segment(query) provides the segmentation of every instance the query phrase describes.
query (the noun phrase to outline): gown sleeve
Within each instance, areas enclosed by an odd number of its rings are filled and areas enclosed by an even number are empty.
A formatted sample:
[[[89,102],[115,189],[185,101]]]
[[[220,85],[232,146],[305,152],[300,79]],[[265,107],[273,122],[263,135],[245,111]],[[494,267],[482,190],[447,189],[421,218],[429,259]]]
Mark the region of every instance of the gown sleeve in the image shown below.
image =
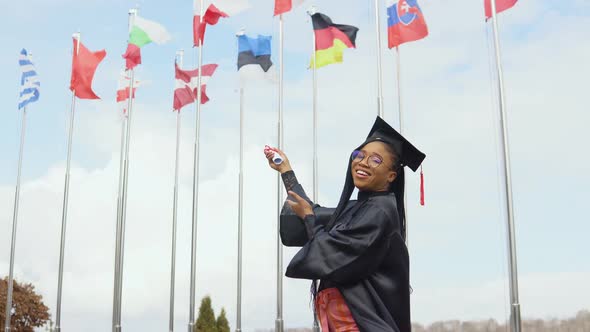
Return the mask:
[[[389,249],[391,234],[394,230],[396,224],[399,229],[399,222],[396,215],[392,215],[368,201],[357,213],[350,222],[338,224],[329,231],[318,228],[313,236],[294,257],[287,268],[286,275],[293,278],[329,280],[339,284],[345,284],[355,282],[366,278],[378,268]]]
[[[283,245],[288,246],[301,247],[312,237],[313,229],[327,224],[336,208],[326,208],[312,202],[306,194],[302,186],[298,181],[293,171],[287,171],[281,175],[286,191],[293,191],[310,203],[315,214],[307,216],[303,219],[299,218],[285,201],[280,214],[280,234]]]

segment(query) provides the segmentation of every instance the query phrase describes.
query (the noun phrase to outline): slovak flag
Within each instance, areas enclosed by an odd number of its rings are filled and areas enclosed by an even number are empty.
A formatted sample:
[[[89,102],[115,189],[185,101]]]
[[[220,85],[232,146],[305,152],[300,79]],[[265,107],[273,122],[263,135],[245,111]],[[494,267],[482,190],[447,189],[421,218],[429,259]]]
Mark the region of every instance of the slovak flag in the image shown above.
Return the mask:
[[[416,0],[400,0],[394,4],[394,0],[388,0],[388,6],[387,10],[388,16],[388,45],[390,49],[398,46],[404,43],[418,40],[428,36],[428,29],[422,12]]]

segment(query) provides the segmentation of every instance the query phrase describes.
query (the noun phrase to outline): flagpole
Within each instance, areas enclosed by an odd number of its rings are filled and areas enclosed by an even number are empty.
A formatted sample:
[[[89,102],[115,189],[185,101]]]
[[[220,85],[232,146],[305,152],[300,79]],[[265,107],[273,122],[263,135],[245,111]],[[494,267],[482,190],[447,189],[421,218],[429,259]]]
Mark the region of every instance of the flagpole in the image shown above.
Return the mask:
[[[318,160],[317,131],[317,87],[317,65],[316,67],[317,60],[316,51],[317,53],[315,38],[315,33],[313,33],[313,56],[312,77],[313,101],[312,105],[313,113],[313,200],[317,202],[318,196]],[[311,6],[307,12],[310,17],[314,15],[317,11],[317,8],[315,6]]]
[[[191,252],[190,293],[189,317],[188,332],[194,332],[194,326],[196,325],[195,316],[196,288],[196,259],[197,237],[198,202],[199,163],[200,124],[201,100],[202,89],[201,85],[202,81],[202,69],[203,43],[199,37],[198,39],[198,70],[196,107],[196,118],[195,135],[194,154],[193,187],[192,229]],[[199,10],[200,14],[200,24],[203,20],[203,13],[204,1],[200,0],[200,6]]]
[[[236,325],[236,332],[242,332],[242,231],[244,207],[244,88],[240,86],[240,163],[239,186],[238,224],[238,290],[237,288],[238,296],[237,304]]]
[[[375,0],[375,21],[377,44],[377,89],[378,95],[377,99],[378,107],[378,115],[382,118],[384,117],[383,102],[383,91],[382,87],[383,83],[382,70],[382,48],[381,39],[380,16],[380,0]]]
[[[128,105],[128,118],[126,122],[126,136],[125,153],[123,175],[123,181],[121,205],[120,241],[119,248],[119,273],[117,283],[118,287],[117,294],[117,319],[115,327],[115,332],[120,332],[122,328],[121,324],[122,316],[122,288],[123,278],[124,256],[125,230],[126,227],[127,211],[128,181],[129,171],[129,155],[131,132],[132,104],[132,98],[129,98]],[[133,92],[134,70],[130,69],[130,80],[129,90]]]
[[[63,202],[62,213],[62,222],[61,231],[60,252],[59,260],[58,283],[57,300],[56,311],[56,324],[55,331],[58,332],[61,330],[61,305],[62,297],[63,275],[65,248],[66,231],[68,207],[71,159],[72,144],[74,125],[74,120],[76,101],[75,90],[72,90],[72,96],[69,131],[68,138],[66,167],[65,178]],[[81,41],[81,33],[79,32],[73,35],[77,40],[76,52],[79,52],[79,49]]]
[[[401,83],[401,60],[399,47],[396,47],[396,64],[397,88],[398,98],[399,120],[399,124],[400,134],[402,133],[403,129],[403,111],[402,104]]]
[[[117,219],[116,230],[115,253],[114,279],[113,300],[113,309],[112,322],[113,330],[117,323],[117,316],[118,314],[117,309],[119,284],[118,284],[120,269],[119,271],[120,253],[120,249],[121,233],[120,235],[121,221],[122,197],[125,156],[126,134],[127,116],[127,112],[126,110],[121,124],[120,154],[119,173],[118,192],[117,201]],[[132,91],[130,96],[133,96]]]
[[[276,277],[277,285],[277,309],[275,325],[275,332],[283,332],[283,285],[282,281],[283,259],[283,254],[282,245],[280,239],[280,213],[282,205],[282,197],[281,174],[277,172],[277,273]],[[283,54],[284,40],[284,25],[283,16],[281,13],[279,16],[279,88],[278,127],[278,149],[283,150],[283,112],[284,68]]]
[[[23,151],[25,139],[26,121],[26,105],[23,110],[19,154],[17,172],[17,180],[16,185],[14,206],[11,244],[10,259],[9,272],[7,296],[5,322],[5,332],[10,332],[11,330],[12,299],[13,291],[13,275],[15,251],[16,237],[20,195],[20,188],[22,165]]]
[[[243,258],[242,247],[243,212],[243,153],[244,149],[243,145],[244,137],[243,139],[244,131],[244,89],[242,86],[240,80],[240,86],[239,90],[240,98],[240,144],[239,167],[239,194],[238,217],[238,240],[237,247],[238,245],[237,276],[237,288],[236,323],[236,332],[241,332],[242,320],[242,262]],[[237,49],[239,55],[239,37],[245,34],[245,29],[243,28],[236,33]]]
[[[169,332],[174,332],[174,308],[175,286],[176,255],[177,218],[178,194],[179,163],[180,130],[181,128],[181,109],[176,110],[176,111],[177,124],[176,133],[175,167],[174,183],[173,204],[172,232],[171,255],[171,268],[170,291],[169,323]],[[183,64],[184,50],[179,50],[177,53],[177,62],[180,68]]]
[[[318,125],[317,114],[317,65],[317,57],[316,53],[317,51],[315,37],[315,33],[312,28],[313,38],[312,37],[313,45],[313,61],[312,72],[313,106],[313,201],[317,203],[319,196],[318,169],[318,133],[317,129]],[[313,308],[314,318],[312,332],[320,332],[320,330],[315,308],[315,303],[312,308]],[[312,5],[307,12],[310,18],[317,12],[317,8]],[[315,288],[315,281],[313,286]]]
[[[123,279],[124,257],[125,231],[127,215],[128,182],[129,172],[129,157],[131,133],[131,127],[133,108],[134,70],[132,69],[128,70],[130,79],[129,86],[130,98],[128,98],[128,102],[126,126],[126,138],[123,175],[121,207],[121,220],[119,232],[120,236],[119,250],[118,275],[117,286],[116,321],[113,330],[116,332],[120,332],[122,329],[121,323],[122,319],[122,287]],[[129,29],[131,29],[134,23],[134,19],[138,13],[138,8],[129,9]]]
[[[244,88],[240,87],[240,164],[239,187],[240,192],[239,194],[238,217],[238,296],[236,320],[236,332],[242,331],[242,231],[244,207]]]
[[[401,57],[400,53],[399,46],[395,46],[396,54],[396,71],[397,87],[398,101],[398,105],[399,113],[398,111],[399,121],[399,130],[400,134],[403,134],[403,110],[402,103],[401,80]],[[408,224],[409,226],[408,220],[407,197],[407,193],[404,189],[404,200],[405,222],[405,228],[404,237],[406,245],[408,247]]]
[[[512,332],[521,332],[521,321],[519,297],[516,248],[515,227],[514,223],[513,202],[510,157],[508,141],[508,134],[506,126],[507,122],[502,66],[500,56],[500,45],[499,40],[496,7],[496,0],[491,0],[492,25],[493,29],[497,71],[498,81],[498,90],[500,117],[500,125],[502,134],[501,139],[503,151],[502,156],[504,167],[506,198],[506,206],[508,245],[509,253],[508,257],[509,263],[510,295],[511,306],[510,323]]]
[[[244,123],[244,88],[240,86],[240,159],[239,164],[240,168],[239,173],[239,195],[238,218],[238,255],[237,278],[237,303],[236,326],[236,332],[241,332],[241,320],[242,298],[242,238],[243,216],[243,172],[244,174],[243,165],[243,152],[244,148],[243,145]]]

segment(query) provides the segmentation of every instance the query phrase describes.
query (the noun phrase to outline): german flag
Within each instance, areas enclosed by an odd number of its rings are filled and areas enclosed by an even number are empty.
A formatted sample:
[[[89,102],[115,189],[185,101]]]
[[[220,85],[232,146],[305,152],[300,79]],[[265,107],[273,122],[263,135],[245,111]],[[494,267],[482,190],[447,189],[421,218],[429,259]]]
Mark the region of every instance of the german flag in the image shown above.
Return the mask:
[[[334,24],[328,16],[320,13],[316,13],[312,15],[312,20],[315,37],[315,44],[316,48],[315,57],[317,62],[316,69],[334,63],[341,63],[343,60],[343,50],[349,48],[355,48],[355,42],[358,28],[350,25]],[[314,66],[314,59],[312,58],[310,66],[312,69]]]

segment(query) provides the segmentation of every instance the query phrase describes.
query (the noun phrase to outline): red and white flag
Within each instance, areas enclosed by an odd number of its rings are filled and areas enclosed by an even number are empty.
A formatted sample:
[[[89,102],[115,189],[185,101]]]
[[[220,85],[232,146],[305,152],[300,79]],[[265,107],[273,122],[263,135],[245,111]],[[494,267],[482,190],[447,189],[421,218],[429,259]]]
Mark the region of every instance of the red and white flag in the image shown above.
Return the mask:
[[[129,89],[130,77],[123,70],[118,81],[118,85],[116,97],[116,101],[119,109],[126,115],[127,113],[128,100],[131,94]],[[140,83],[138,80],[134,80],[133,87],[133,98],[135,98],[136,89],[139,87]]]
[[[199,69],[191,70],[183,70],[179,68],[177,64],[175,64],[175,72],[176,84],[174,94],[173,110],[178,110],[187,105],[196,101]],[[202,66],[201,87],[201,104],[204,104],[210,100],[206,94],[206,85],[218,66],[217,64],[208,64]]]
[[[193,34],[193,42],[195,47],[199,47],[199,40],[201,45],[204,43],[204,37],[207,24],[209,25],[213,25],[217,24],[220,18],[233,16],[244,10],[250,8],[249,0],[224,0],[206,1],[205,5],[207,9],[204,12],[201,20],[201,10],[199,7],[200,0],[194,0]]]
[[[493,0],[495,1],[496,13],[499,13],[511,8],[512,7],[516,4],[518,0]],[[491,0],[484,0],[484,4],[485,14],[486,20],[492,17],[491,2]]]
[[[73,37],[73,44],[74,48],[73,55],[70,88],[79,99],[100,99],[94,92],[92,88],[92,81],[97,67],[107,54],[104,50],[92,52],[81,43],[79,43],[77,37]]]
[[[290,11],[303,3],[303,0],[275,0],[274,15],[279,15]]]

